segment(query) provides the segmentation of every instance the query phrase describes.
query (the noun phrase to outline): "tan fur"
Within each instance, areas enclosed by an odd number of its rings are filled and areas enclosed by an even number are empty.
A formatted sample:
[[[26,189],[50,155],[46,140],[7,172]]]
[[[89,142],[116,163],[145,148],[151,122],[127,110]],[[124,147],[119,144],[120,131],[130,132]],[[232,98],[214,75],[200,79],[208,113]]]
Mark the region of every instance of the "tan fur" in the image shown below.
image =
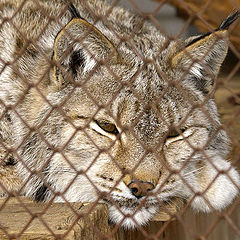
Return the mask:
[[[134,216],[125,218],[122,225],[129,228],[146,223],[157,212],[162,201],[171,201],[171,198],[180,197],[192,202],[193,208],[204,211],[219,210],[230,204],[238,192],[239,175],[226,159],[229,150],[229,140],[221,125],[212,95],[214,81],[227,52],[227,31],[218,31],[186,47],[190,40],[170,41],[159,33],[158,29],[140,17],[118,7],[114,7],[109,11],[110,5],[101,0],[76,0],[72,2],[82,18],[73,17],[68,3],[60,0],[48,1],[27,1],[18,13],[14,15],[22,2],[5,0],[0,6],[1,16],[11,19],[0,24],[0,93],[2,118],[0,124],[3,151],[13,156],[14,164],[7,163],[5,155],[1,158],[0,180],[10,191],[19,189],[21,182],[26,183],[20,193],[40,201],[47,201],[52,198],[56,201],[73,201],[91,202],[99,200],[108,204],[110,220],[116,223],[122,222],[125,214],[133,214],[138,209]],[[131,188],[131,182],[135,186],[147,187],[150,192],[143,188],[142,195],[136,195],[136,189]],[[218,173],[217,169],[224,172],[209,186]],[[3,187],[1,195],[8,195]],[[202,196],[194,197],[200,191]]]

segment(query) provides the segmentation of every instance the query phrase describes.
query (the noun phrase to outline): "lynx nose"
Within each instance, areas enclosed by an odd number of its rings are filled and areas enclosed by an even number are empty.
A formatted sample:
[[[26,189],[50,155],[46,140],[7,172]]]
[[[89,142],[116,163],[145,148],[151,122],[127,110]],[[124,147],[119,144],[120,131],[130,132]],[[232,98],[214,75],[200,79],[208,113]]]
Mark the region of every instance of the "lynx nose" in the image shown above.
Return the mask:
[[[128,186],[128,187],[131,191],[134,196],[138,198],[140,198],[144,196],[150,191],[154,189],[154,185],[153,184],[149,182],[145,182],[137,180],[133,180]]]

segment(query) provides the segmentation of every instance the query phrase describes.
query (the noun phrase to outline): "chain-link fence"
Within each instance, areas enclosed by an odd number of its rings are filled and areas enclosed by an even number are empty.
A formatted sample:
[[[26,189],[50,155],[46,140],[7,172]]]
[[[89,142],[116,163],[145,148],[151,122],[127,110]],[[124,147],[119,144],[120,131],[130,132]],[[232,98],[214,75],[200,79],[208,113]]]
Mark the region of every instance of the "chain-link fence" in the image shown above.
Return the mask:
[[[231,239],[240,239],[238,195],[240,182],[238,171],[240,148],[240,96],[239,53],[240,41],[238,19],[240,2],[236,0],[227,2],[218,0],[186,1],[143,1],[61,0],[48,1],[42,0],[0,0],[0,108],[1,112],[0,131],[0,185],[1,189],[0,222],[0,239]]]

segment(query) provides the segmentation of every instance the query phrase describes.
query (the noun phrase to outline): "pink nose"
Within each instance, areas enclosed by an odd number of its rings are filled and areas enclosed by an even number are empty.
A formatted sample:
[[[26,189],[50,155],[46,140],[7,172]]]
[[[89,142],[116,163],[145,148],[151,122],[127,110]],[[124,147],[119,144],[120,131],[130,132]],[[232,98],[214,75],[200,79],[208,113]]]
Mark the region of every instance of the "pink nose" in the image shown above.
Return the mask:
[[[154,185],[153,184],[149,182],[145,182],[137,180],[133,180],[128,186],[128,187],[131,191],[134,196],[138,198],[140,198],[147,195],[148,192],[154,189]]]

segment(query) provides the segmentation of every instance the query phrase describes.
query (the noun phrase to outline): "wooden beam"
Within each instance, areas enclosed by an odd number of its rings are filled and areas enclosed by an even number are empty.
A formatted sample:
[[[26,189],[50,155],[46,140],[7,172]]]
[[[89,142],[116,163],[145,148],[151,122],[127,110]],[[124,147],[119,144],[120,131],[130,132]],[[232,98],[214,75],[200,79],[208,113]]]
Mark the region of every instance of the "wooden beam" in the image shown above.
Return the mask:
[[[0,200],[0,239],[18,239],[22,240],[45,239],[49,240],[56,239],[64,239],[68,240],[79,239],[83,240],[98,239],[104,239],[108,236],[111,240],[134,239],[144,239],[144,232],[149,233],[154,230],[159,229],[163,226],[163,221],[174,219],[171,215],[173,216],[181,205],[182,201],[177,200],[176,202],[161,208],[159,212],[151,224],[137,231],[127,231],[119,226],[112,225],[108,223],[108,213],[107,206],[103,204],[62,203],[37,203],[21,197]]]

